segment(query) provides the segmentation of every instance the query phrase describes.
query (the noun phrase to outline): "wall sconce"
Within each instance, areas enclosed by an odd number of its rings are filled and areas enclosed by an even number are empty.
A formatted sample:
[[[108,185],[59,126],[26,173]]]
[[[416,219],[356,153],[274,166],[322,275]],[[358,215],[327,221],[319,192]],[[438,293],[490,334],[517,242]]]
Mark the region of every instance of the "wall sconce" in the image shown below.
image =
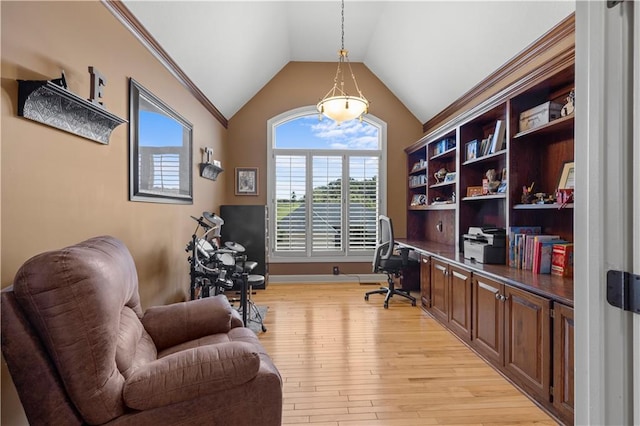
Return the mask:
[[[213,149],[208,147],[204,147],[203,151],[206,156],[206,162],[200,164],[200,175],[201,177],[215,181],[220,173],[224,171],[221,167],[220,161],[216,160],[211,161],[211,157],[213,153]]]

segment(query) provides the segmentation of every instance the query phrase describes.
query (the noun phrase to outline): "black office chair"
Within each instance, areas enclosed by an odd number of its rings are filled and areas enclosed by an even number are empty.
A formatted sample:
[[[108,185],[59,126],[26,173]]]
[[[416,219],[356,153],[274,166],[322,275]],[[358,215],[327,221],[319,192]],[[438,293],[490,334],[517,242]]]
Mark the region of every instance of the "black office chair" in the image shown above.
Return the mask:
[[[380,214],[378,221],[378,243],[375,250],[373,262],[373,273],[385,273],[387,276],[388,287],[382,287],[377,290],[367,292],[364,297],[367,301],[370,294],[385,294],[384,309],[388,308],[390,298],[397,294],[412,301],[412,306],[416,306],[416,299],[405,290],[395,288],[394,277],[400,277],[402,270],[407,267],[409,261],[408,257],[410,248],[399,248],[400,255],[394,254],[396,247],[394,239],[392,223],[390,218]]]

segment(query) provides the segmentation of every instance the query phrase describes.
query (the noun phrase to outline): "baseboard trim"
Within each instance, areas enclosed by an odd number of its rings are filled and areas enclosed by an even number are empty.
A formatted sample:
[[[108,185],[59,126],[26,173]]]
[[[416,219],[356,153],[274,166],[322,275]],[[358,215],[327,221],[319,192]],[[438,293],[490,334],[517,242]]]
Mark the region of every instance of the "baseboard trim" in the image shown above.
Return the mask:
[[[362,284],[371,284],[378,285],[386,283],[387,277],[383,274],[348,274],[332,275],[328,274],[308,275],[275,275],[269,274],[269,285],[274,284],[296,283],[309,284],[338,283],[351,283],[356,282]]]

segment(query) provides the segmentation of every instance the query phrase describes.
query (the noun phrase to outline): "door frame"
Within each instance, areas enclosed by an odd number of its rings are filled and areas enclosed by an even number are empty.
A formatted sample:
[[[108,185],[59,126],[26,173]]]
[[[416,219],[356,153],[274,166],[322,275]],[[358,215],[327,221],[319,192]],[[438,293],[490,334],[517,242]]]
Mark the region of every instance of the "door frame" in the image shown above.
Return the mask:
[[[634,125],[633,118],[633,80],[638,81],[638,68],[633,72],[633,25],[638,16],[632,1],[625,1],[610,9],[605,2],[578,2],[576,6],[576,117],[575,122],[576,156],[576,179],[580,184],[575,189],[575,263],[579,266],[574,273],[574,298],[576,322],[575,347],[575,424],[632,424],[640,422],[634,389],[638,390],[638,369],[634,374],[634,334],[638,346],[639,316],[611,306],[606,302],[606,272],[611,269],[632,271],[634,245],[637,250],[638,224],[633,224],[633,209],[638,212],[638,200],[633,198],[633,158],[638,156],[638,150],[632,150]]]

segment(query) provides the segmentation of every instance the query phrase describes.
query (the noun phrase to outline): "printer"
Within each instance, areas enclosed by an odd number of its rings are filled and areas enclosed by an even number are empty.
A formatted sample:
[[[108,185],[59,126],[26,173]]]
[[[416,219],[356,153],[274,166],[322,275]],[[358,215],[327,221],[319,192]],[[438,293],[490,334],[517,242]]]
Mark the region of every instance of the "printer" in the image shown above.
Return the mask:
[[[506,244],[506,233],[504,228],[488,227],[469,227],[468,234],[463,234],[464,258],[466,259],[475,260],[476,262],[490,264],[505,264]]]

